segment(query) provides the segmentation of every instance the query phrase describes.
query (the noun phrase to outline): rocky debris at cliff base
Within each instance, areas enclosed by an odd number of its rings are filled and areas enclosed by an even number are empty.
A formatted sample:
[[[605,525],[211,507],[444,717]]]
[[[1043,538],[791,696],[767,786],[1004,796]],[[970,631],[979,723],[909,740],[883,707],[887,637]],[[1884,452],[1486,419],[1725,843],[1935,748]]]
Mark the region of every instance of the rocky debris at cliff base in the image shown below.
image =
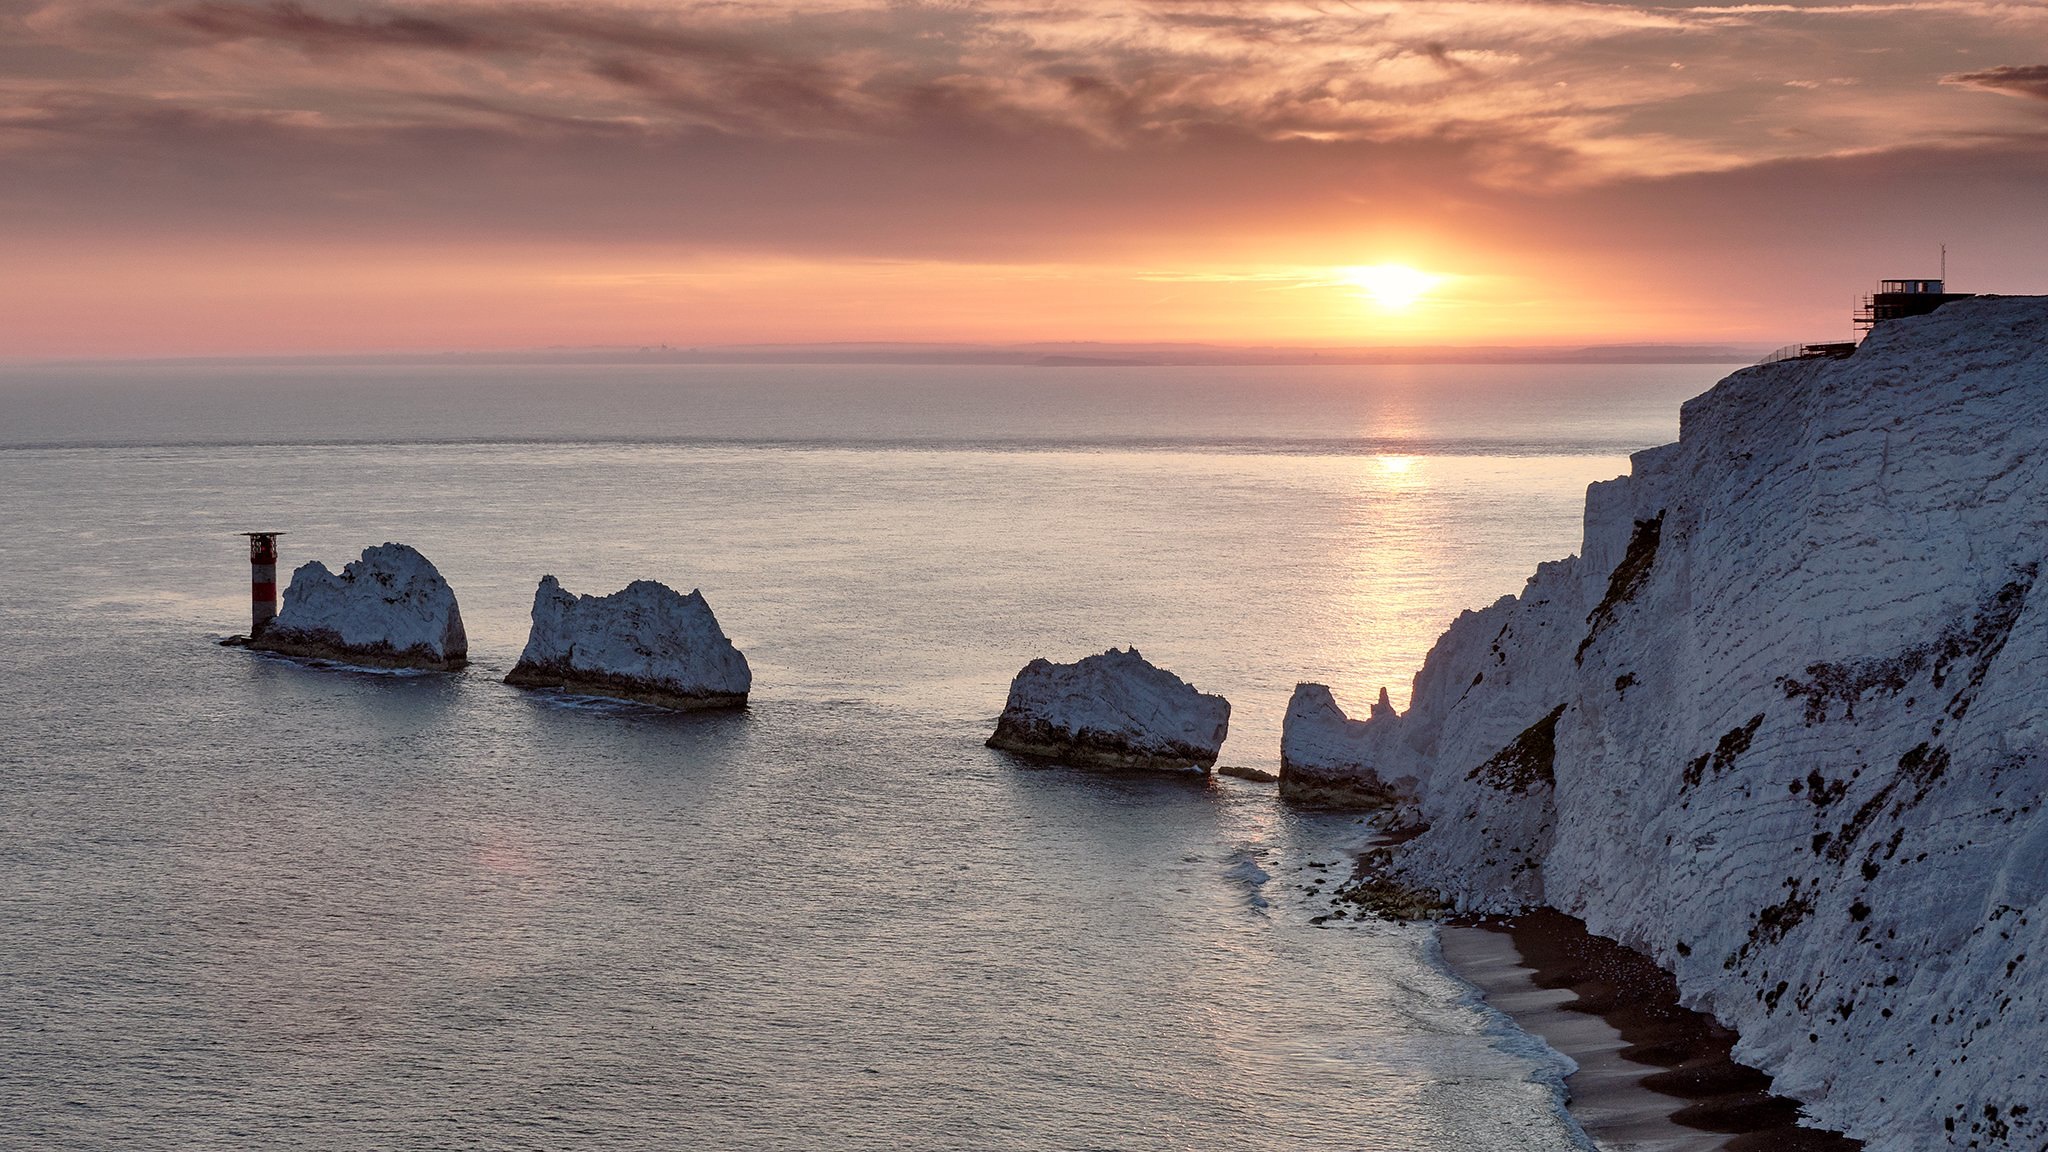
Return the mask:
[[[676,710],[697,710],[745,707],[752,675],[744,656],[725,635],[700,590],[684,595],[661,583],[642,579],[609,596],[577,595],[564,590],[555,576],[547,575],[537,587],[528,644],[504,682],[514,685],[625,699]]]
[[[1412,778],[1401,781],[1408,787],[1397,786],[1381,774],[1380,765],[1398,759],[1379,747],[1382,734],[1391,730],[1395,712],[1384,687],[1367,721],[1350,719],[1337,704],[1328,686],[1304,681],[1296,686],[1283,721],[1282,760],[1279,781],[1281,797],[1295,802],[1333,807],[1382,808],[1413,797]]]
[[[1353,872],[1332,894],[1333,913],[1342,904],[1361,914],[1399,922],[1432,919],[1452,911],[1451,903],[1434,890],[1401,878],[1392,867],[1396,844],[1386,843],[1363,852],[1356,862]],[[1419,828],[1408,835],[1420,834]]]
[[[1025,666],[1013,680],[1006,705],[988,747],[1085,766],[1125,769],[1207,773],[1214,764],[1227,731],[1230,705],[1222,696],[1203,694],[1173,674],[1150,664],[1134,649],[1112,650],[1069,664],[1056,664],[1041,658]]]
[[[387,543],[367,549],[337,575],[316,559],[296,569],[285,592],[282,611],[245,644],[251,649],[367,667],[451,671],[466,665],[467,641],[455,594],[432,563],[410,545]]]
[[[1253,767],[1236,765],[1225,765],[1214,768],[1217,775],[1240,779],[1250,782],[1267,784],[1276,783],[1280,778],[1277,774]]]

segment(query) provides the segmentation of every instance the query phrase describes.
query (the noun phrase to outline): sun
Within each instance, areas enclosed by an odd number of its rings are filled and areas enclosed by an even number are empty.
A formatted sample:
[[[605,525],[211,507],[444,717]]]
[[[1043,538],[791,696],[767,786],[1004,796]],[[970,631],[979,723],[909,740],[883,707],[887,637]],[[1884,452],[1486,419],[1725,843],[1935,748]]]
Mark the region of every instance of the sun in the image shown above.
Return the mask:
[[[1404,265],[1393,264],[1341,268],[1339,275],[1341,282],[1360,288],[1380,307],[1390,310],[1403,310],[1411,306],[1439,282],[1441,278]]]

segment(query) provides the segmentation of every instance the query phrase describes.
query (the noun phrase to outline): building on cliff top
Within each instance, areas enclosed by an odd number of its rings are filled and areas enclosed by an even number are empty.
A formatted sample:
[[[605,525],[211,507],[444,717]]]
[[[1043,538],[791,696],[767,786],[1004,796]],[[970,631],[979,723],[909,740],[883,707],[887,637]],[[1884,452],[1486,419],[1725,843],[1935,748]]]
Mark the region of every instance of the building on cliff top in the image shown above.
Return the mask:
[[[1756,363],[1763,364],[1788,359],[1842,359],[1853,354],[1861,341],[1879,323],[1902,318],[1930,314],[1946,303],[1973,297],[1975,293],[1955,293],[1946,291],[1944,278],[1882,279],[1876,292],[1862,296],[1859,307],[1852,315],[1856,337],[1851,341],[1790,344],[1775,350]]]
[[[1946,291],[1944,279],[1881,279],[1877,292],[1862,297],[1860,309],[1853,316],[1859,338],[1867,334],[1876,324],[1896,319],[1930,314],[1945,303],[1972,297],[1973,293],[1954,293]]]

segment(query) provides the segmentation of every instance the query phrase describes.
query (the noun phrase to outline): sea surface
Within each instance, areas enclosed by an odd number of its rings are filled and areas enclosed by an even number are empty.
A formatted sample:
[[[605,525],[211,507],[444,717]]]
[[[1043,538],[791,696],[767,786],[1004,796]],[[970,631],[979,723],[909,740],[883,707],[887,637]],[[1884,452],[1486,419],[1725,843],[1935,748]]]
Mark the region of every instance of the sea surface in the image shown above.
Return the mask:
[[[1457,612],[1515,592],[1537,562],[1577,550],[1584,485],[1627,471],[1626,452],[1675,437],[1679,403],[1726,372],[1725,366],[1402,366],[1230,369],[299,364],[0,367],[0,1148],[1567,1149],[1583,1146],[1555,1087],[1565,1066],[1445,973],[1424,928],[1317,919],[1369,828],[1355,816],[1292,810],[1258,784],[1109,775],[1033,764],[981,746],[1020,665],[1127,645],[1234,704],[1224,762],[1275,768],[1282,711],[1296,681],[1322,680],[1361,715],[1383,685],[1401,705],[1423,653]],[[644,577],[702,590],[755,670],[753,705],[741,715],[682,715],[505,687],[540,575],[595,593]],[[368,675],[216,646],[247,625],[245,530],[283,530],[281,570],[396,539],[424,550],[459,594],[474,663],[461,675]]]

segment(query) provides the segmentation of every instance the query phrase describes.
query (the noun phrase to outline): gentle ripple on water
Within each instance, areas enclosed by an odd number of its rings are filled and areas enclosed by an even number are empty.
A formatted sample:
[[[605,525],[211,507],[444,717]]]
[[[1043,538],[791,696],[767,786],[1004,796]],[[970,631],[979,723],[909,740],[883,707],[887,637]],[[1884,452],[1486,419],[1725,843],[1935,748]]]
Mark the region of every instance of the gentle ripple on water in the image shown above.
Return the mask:
[[[1405,679],[1449,614],[1510,590],[1532,562],[1573,546],[1582,484],[1622,470],[1614,456],[1347,456],[1199,451],[991,451],[812,445],[440,444],[2,450],[0,693],[0,1144],[8,1147],[1059,1148],[1571,1149],[1544,1057],[1433,965],[1427,932],[1383,923],[1316,929],[1317,886],[1366,834],[1354,817],[1288,811],[1253,784],[1120,777],[1031,767],[980,746],[1012,672],[1027,659],[1129,643],[1236,704],[1227,760],[1272,765],[1286,693],[1298,677],[1330,680],[1348,705]],[[389,676],[323,669],[213,646],[245,613],[235,530],[284,527],[287,565],[394,537],[422,546],[461,594],[476,664],[463,676]],[[543,570],[595,592],[642,574],[702,588],[756,666],[756,704],[744,715],[684,716],[522,692],[496,682],[518,652],[534,581]]]

